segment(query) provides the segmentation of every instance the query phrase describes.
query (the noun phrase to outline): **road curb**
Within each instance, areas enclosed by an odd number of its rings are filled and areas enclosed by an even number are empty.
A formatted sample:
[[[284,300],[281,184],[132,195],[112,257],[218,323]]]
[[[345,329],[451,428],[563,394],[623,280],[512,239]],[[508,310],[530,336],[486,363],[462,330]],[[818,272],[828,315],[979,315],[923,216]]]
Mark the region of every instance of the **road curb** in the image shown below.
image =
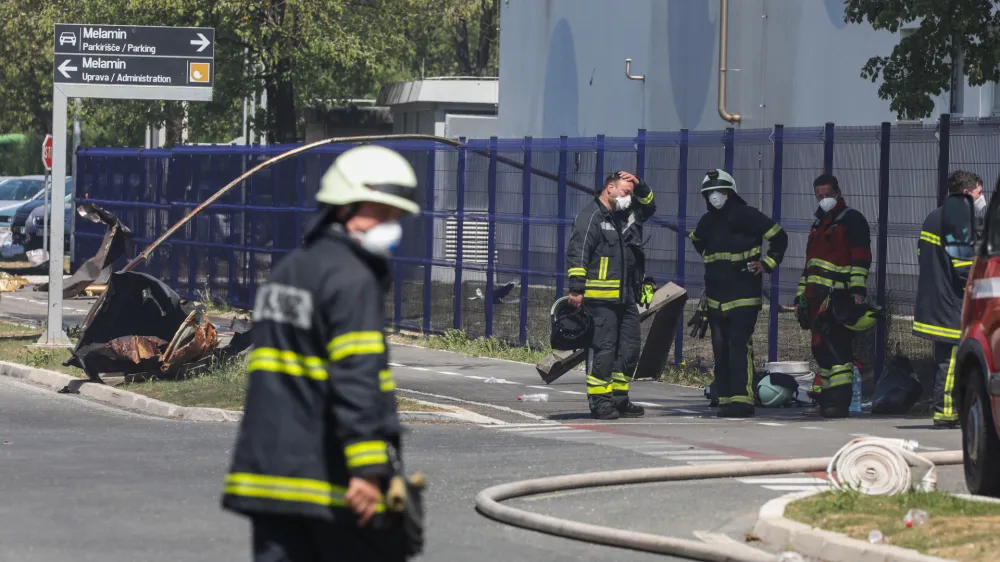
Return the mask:
[[[0,361],[0,375],[19,380],[35,385],[58,391],[68,387],[77,387],[79,395],[101,403],[122,409],[158,417],[191,421],[235,422],[242,420],[242,412],[216,408],[184,407],[154,399],[143,395],[109,386],[95,383],[89,383],[84,379],[52,371],[4,361]]]
[[[952,562],[947,559],[926,555],[913,550],[890,545],[873,544],[790,520],[783,517],[786,506],[793,501],[800,500],[823,492],[825,490],[817,490],[788,494],[765,503],[760,509],[757,522],[753,533],[769,546],[781,550],[789,549],[824,562]]]
[[[84,379],[57,372],[0,360],[0,375],[57,391],[70,387],[77,389],[78,394],[100,403],[126,410],[148,415],[178,420],[209,422],[240,422],[243,416],[243,412],[217,408],[195,407],[186,407],[158,400],[136,393],[106,385],[88,382]],[[407,398],[424,405],[444,409],[448,412],[422,412],[400,411],[399,416],[401,422],[451,422],[474,423],[484,425],[503,425],[504,422],[457,407]]]

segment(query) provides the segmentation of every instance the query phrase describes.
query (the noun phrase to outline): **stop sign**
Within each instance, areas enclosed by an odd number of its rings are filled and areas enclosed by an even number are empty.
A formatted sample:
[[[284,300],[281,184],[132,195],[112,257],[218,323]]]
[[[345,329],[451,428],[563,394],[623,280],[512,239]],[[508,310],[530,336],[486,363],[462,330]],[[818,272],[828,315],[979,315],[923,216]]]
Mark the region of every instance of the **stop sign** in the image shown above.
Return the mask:
[[[42,161],[47,171],[48,170],[52,170],[53,139],[52,135],[47,134],[42,144]]]

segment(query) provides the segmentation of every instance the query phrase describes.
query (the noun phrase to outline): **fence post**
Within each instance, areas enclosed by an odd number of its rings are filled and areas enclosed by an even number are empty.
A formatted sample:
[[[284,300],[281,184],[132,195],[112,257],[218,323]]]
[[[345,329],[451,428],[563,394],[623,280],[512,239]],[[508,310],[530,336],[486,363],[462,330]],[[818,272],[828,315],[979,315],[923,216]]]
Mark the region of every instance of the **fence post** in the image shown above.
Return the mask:
[[[605,135],[596,135],[596,152],[595,175],[595,189],[599,190],[603,188],[604,170],[605,142]]]
[[[457,163],[456,225],[456,245],[454,281],[453,326],[454,330],[461,330],[462,326],[463,258],[464,207],[466,180],[466,137],[459,137],[460,144],[458,148]]]
[[[560,136],[559,147],[558,176],[558,190],[557,199],[558,209],[557,254],[556,299],[560,298],[564,295],[565,285],[565,280],[567,269],[565,260],[566,228],[565,222],[567,211],[567,172],[568,168],[567,147],[567,136]]]
[[[773,189],[772,220],[780,225],[781,217],[783,162],[783,124],[775,124],[773,135],[774,150],[773,159]],[[780,293],[780,266],[770,273],[769,343],[768,356],[768,362],[777,361],[778,350]]]
[[[434,255],[435,199],[435,149],[432,143],[427,150],[427,175],[425,191],[425,207],[424,211],[425,229],[425,252],[423,294],[423,333],[428,334],[431,330],[432,304],[432,280]]]
[[[494,277],[495,266],[496,198],[497,162],[497,137],[493,136],[489,140],[488,198],[488,252],[485,303],[485,327],[484,334],[486,338],[492,337],[493,321]]]
[[[646,153],[646,136],[647,132],[646,129],[639,129],[636,138],[636,168],[635,175],[640,178],[644,177]]]
[[[532,165],[531,136],[526,136],[524,140],[524,149],[522,179],[522,209],[521,232],[521,284],[520,291],[519,340],[520,345],[524,346],[527,342],[528,298],[529,283],[530,255],[529,251],[530,241],[530,225],[529,220],[531,212],[531,205],[530,201],[531,195]]]
[[[677,181],[678,191],[678,206],[677,217],[679,229],[676,240],[676,253],[675,284],[685,288],[685,276],[687,233],[687,192],[689,141],[689,129],[680,129],[678,173]],[[679,366],[683,361],[684,314],[678,320],[675,331],[674,354],[674,363]]]
[[[938,171],[939,188],[938,193],[938,206],[942,206],[947,195],[947,188],[950,160],[950,114],[942,114],[940,117],[939,132],[939,148]]]
[[[826,122],[824,129],[824,174],[833,174],[833,160],[834,150],[835,124],[831,122]]]
[[[734,165],[734,155],[735,133],[735,129],[731,127],[725,129],[724,138],[724,169],[727,173],[732,174]]]
[[[882,122],[880,138],[881,143],[879,175],[879,205],[877,250],[878,254],[877,270],[877,304],[886,309],[887,259],[887,245],[889,218],[889,173],[891,145],[891,122]],[[878,379],[883,370],[886,351],[886,327],[884,319],[879,319],[876,328],[875,378]]]

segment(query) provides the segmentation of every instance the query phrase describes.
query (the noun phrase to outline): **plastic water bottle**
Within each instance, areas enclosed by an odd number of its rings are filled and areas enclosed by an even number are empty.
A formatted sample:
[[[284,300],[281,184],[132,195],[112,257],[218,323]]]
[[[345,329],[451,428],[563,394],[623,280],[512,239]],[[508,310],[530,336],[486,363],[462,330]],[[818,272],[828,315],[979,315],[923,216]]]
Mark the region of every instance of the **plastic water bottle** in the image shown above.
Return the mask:
[[[532,402],[548,402],[548,394],[542,393],[536,394],[528,394],[517,397],[519,401]]]
[[[904,517],[904,523],[907,528],[911,528],[915,526],[920,526],[926,523],[929,516],[927,512],[919,509],[910,509]]]
[[[868,537],[868,542],[872,544],[887,544],[887,540],[881,531],[877,529],[873,529],[870,533]]]
[[[861,377],[856,365],[853,365],[852,386],[852,398],[849,410],[852,412],[861,412]]]

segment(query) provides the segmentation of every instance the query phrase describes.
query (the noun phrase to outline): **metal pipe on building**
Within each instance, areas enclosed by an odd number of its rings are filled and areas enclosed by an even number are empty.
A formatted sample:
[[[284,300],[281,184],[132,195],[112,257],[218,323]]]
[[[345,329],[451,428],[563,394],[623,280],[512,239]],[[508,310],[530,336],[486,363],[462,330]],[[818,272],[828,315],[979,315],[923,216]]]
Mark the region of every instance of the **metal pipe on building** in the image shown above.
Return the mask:
[[[721,118],[731,123],[736,123],[741,121],[742,117],[740,114],[727,112],[726,104],[727,78],[726,80],[727,66],[728,32],[728,0],[720,0],[719,61],[718,94],[718,112]]]

